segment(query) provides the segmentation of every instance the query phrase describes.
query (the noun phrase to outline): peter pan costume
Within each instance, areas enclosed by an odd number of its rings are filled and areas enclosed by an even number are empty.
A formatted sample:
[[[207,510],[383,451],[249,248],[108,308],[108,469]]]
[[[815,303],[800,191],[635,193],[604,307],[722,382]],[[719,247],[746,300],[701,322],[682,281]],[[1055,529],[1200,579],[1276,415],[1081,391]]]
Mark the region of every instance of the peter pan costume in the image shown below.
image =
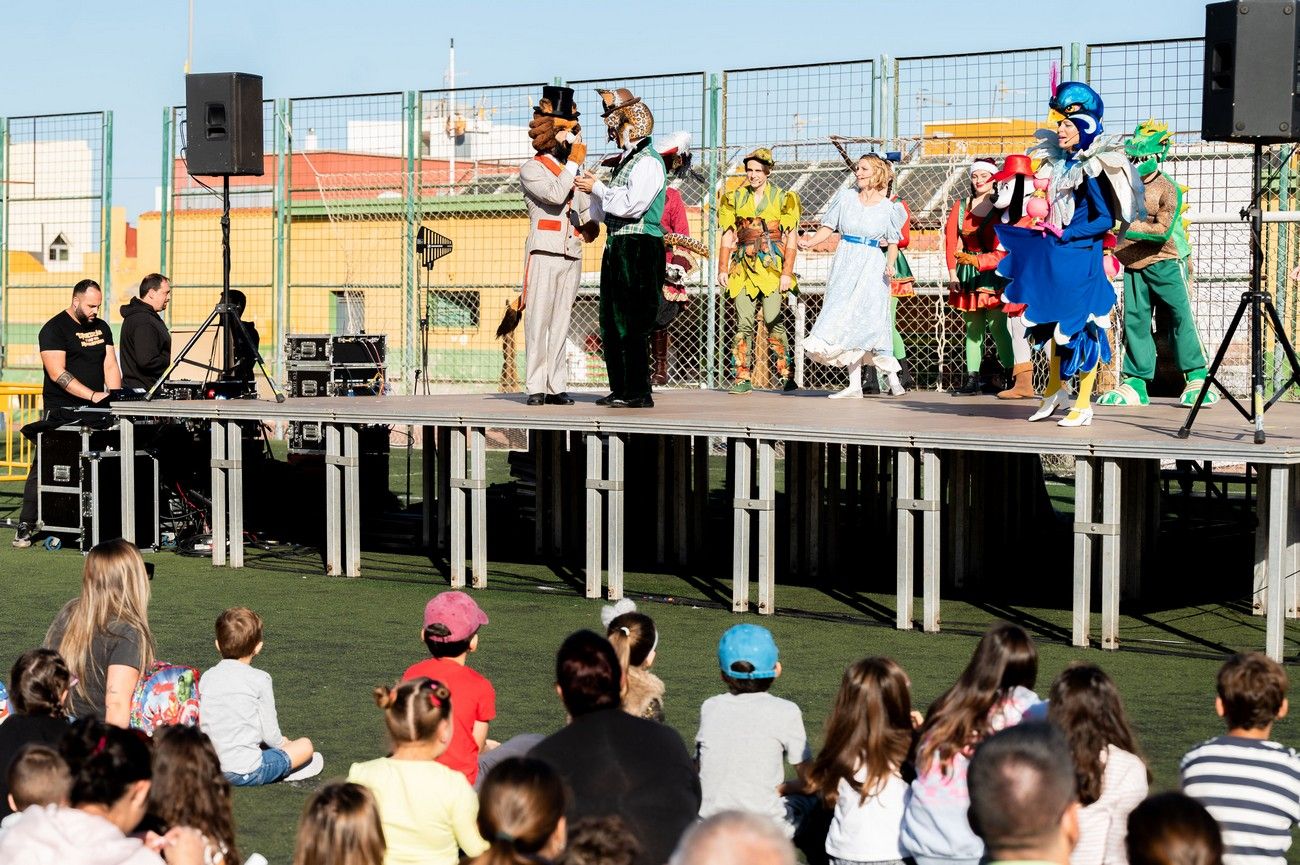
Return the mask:
[[[736,242],[730,258],[726,289],[735,304],[738,321],[733,347],[734,381],[732,393],[746,393],[752,390],[752,373],[757,317],[761,312],[766,327],[769,347],[773,354],[777,377],[783,380],[785,390],[794,390],[792,359],[787,332],[782,320],[783,293],[779,286],[783,275],[793,277],[796,251],[795,238],[801,217],[799,196],[768,181],[757,194],[747,183],[723,195],[719,209],[719,231],[733,233]],[[775,164],[770,149],[760,148],[744,158],[743,162],[758,161],[769,169]]]
[[[1135,406],[1149,404],[1148,385],[1155,375],[1156,345],[1153,333],[1153,306],[1156,299],[1169,308],[1173,326],[1170,334],[1178,367],[1187,381],[1180,402],[1189,407],[1194,404],[1206,374],[1206,360],[1188,295],[1187,266],[1191,251],[1186,235],[1184,215],[1184,189],[1160,170],[1160,165],[1169,150],[1172,134],[1165,124],[1150,120],[1138,125],[1125,148],[1144,182],[1147,219],[1133,221],[1114,251],[1123,266],[1125,354],[1122,366],[1123,380],[1119,386],[1099,399],[1099,405]],[[1218,400],[1218,393],[1209,390],[1202,405],[1210,405]]]
[[[611,392],[597,404],[640,408],[654,406],[651,397],[649,339],[654,328],[664,282],[666,260],[661,221],[665,200],[666,176],[663,160],[652,145],[653,117],[648,107],[627,89],[598,90],[605,108],[603,114],[611,140],[623,147],[608,181],[594,183],[590,199],[591,219],[606,223],[607,239],[601,263],[600,318],[603,350]]]

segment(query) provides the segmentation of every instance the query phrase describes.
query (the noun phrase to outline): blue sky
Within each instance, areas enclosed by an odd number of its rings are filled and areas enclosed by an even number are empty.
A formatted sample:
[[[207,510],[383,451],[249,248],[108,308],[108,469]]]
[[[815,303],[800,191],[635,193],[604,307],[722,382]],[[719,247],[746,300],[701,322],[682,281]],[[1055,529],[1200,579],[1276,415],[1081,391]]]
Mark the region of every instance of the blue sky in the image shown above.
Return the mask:
[[[1095,0],[1089,3],[1029,3],[1006,0],[802,0],[735,2],[728,0],[664,3],[412,2],[376,0],[195,0],[193,72],[246,71],[264,75],[266,97],[299,97],[443,87],[449,36],[457,41],[457,85],[471,87],[534,81],[719,70],[727,68],[962,52],[1201,35],[1205,7],[1195,0]],[[152,207],[161,166],[161,108],[183,102],[188,0],[87,0],[60,6],[22,0],[6,3],[2,14],[7,38],[0,59],[0,116],[112,109],[115,121],[114,200],[133,215]]]

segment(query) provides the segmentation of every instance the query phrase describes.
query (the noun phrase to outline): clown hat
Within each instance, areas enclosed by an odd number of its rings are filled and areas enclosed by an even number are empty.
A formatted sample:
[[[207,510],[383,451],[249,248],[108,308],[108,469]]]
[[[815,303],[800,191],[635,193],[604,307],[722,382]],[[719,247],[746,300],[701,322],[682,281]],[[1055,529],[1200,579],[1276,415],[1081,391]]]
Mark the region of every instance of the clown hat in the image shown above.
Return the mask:
[[[772,153],[770,149],[766,147],[760,147],[747,154],[741,161],[742,166],[751,160],[758,161],[770,170],[775,166],[775,161]]]

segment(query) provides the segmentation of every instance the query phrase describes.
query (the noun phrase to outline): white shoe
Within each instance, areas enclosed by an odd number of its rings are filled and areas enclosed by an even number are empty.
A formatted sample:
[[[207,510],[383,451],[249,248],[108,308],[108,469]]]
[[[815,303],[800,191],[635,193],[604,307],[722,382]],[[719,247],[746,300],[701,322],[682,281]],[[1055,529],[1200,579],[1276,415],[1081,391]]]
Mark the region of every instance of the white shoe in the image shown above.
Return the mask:
[[[861,384],[856,385],[850,384],[849,386],[838,392],[829,395],[829,399],[860,399],[864,396],[861,391]]]
[[[889,389],[890,396],[899,396],[904,395],[906,391],[901,384],[897,372],[887,372],[887,382]]]
[[[319,752],[315,752],[309,761],[301,767],[286,775],[283,780],[288,781],[298,781],[317,776],[323,771],[324,762],[323,757]]]
[[[1059,408],[1065,408],[1069,402],[1070,396],[1066,388],[1062,387],[1052,395],[1044,398],[1038,409],[1027,419],[1031,422],[1035,422],[1048,418]]]
[[[1084,409],[1071,408],[1065,417],[1060,420],[1057,425],[1061,427],[1071,427],[1090,426],[1093,418],[1093,409],[1089,407]]]

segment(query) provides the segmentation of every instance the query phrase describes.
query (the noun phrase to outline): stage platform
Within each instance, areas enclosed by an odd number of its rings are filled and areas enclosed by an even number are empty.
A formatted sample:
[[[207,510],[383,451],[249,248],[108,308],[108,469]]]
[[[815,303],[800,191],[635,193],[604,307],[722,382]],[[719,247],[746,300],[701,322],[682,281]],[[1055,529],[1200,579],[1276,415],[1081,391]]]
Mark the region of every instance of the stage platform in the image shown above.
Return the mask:
[[[1280,658],[1285,614],[1294,617],[1300,607],[1295,575],[1300,568],[1300,521],[1292,500],[1300,480],[1300,405],[1280,403],[1266,414],[1267,442],[1256,445],[1252,427],[1224,401],[1200,413],[1190,439],[1176,436],[1187,410],[1168,400],[1140,409],[1097,407],[1093,425],[1065,430],[1051,421],[1027,423],[1035,403],[922,392],[857,400],[830,400],[821,392],[731,394],[713,391],[670,390],[656,393],[653,410],[596,407],[597,394],[575,394],[576,405],[527,407],[521,393],[297,399],[280,404],[255,400],[157,401],[113,406],[123,425],[123,449],[133,447],[133,418],[210,420],[213,429],[213,564],[243,566],[241,421],[319,421],[326,425],[326,572],[359,575],[358,426],[372,423],[423,427],[425,446],[438,460],[426,459],[425,502],[437,501],[437,514],[426,509],[426,539],[443,524],[449,532],[452,585],[466,585],[467,545],[471,587],[486,585],[486,429],[527,429],[558,453],[555,432],[584,438],[587,596],[622,596],[625,449],[628,436],[656,436],[674,479],[665,503],[665,522],[685,514],[691,476],[699,477],[701,442],[721,438],[730,441],[733,512],[733,609],[750,609],[750,533],[756,522],[758,612],[775,612],[775,444],[837,444],[873,449],[890,464],[889,503],[897,518],[897,626],[912,628],[915,581],[921,582],[921,628],[939,630],[940,509],[976,499],[969,486],[979,482],[982,497],[999,495],[997,474],[978,470],[978,460],[995,454],[1055,454],[1074,459],[1075,486],[1073,635],[1076,645],[1091,644],[1093,555],[1099,554],[1101,579],[1100,646],[1116,649],[1122,547],[1143,543],[1139,515],[1121,513],[1121,502],[1136,505],[1127,478],[1152,478],[1163,460],[1256,465],[1259,480],[1256,588],[1268,618],[1266,651]],[[132,525],[132,461],[123,461],[123,525]]]

